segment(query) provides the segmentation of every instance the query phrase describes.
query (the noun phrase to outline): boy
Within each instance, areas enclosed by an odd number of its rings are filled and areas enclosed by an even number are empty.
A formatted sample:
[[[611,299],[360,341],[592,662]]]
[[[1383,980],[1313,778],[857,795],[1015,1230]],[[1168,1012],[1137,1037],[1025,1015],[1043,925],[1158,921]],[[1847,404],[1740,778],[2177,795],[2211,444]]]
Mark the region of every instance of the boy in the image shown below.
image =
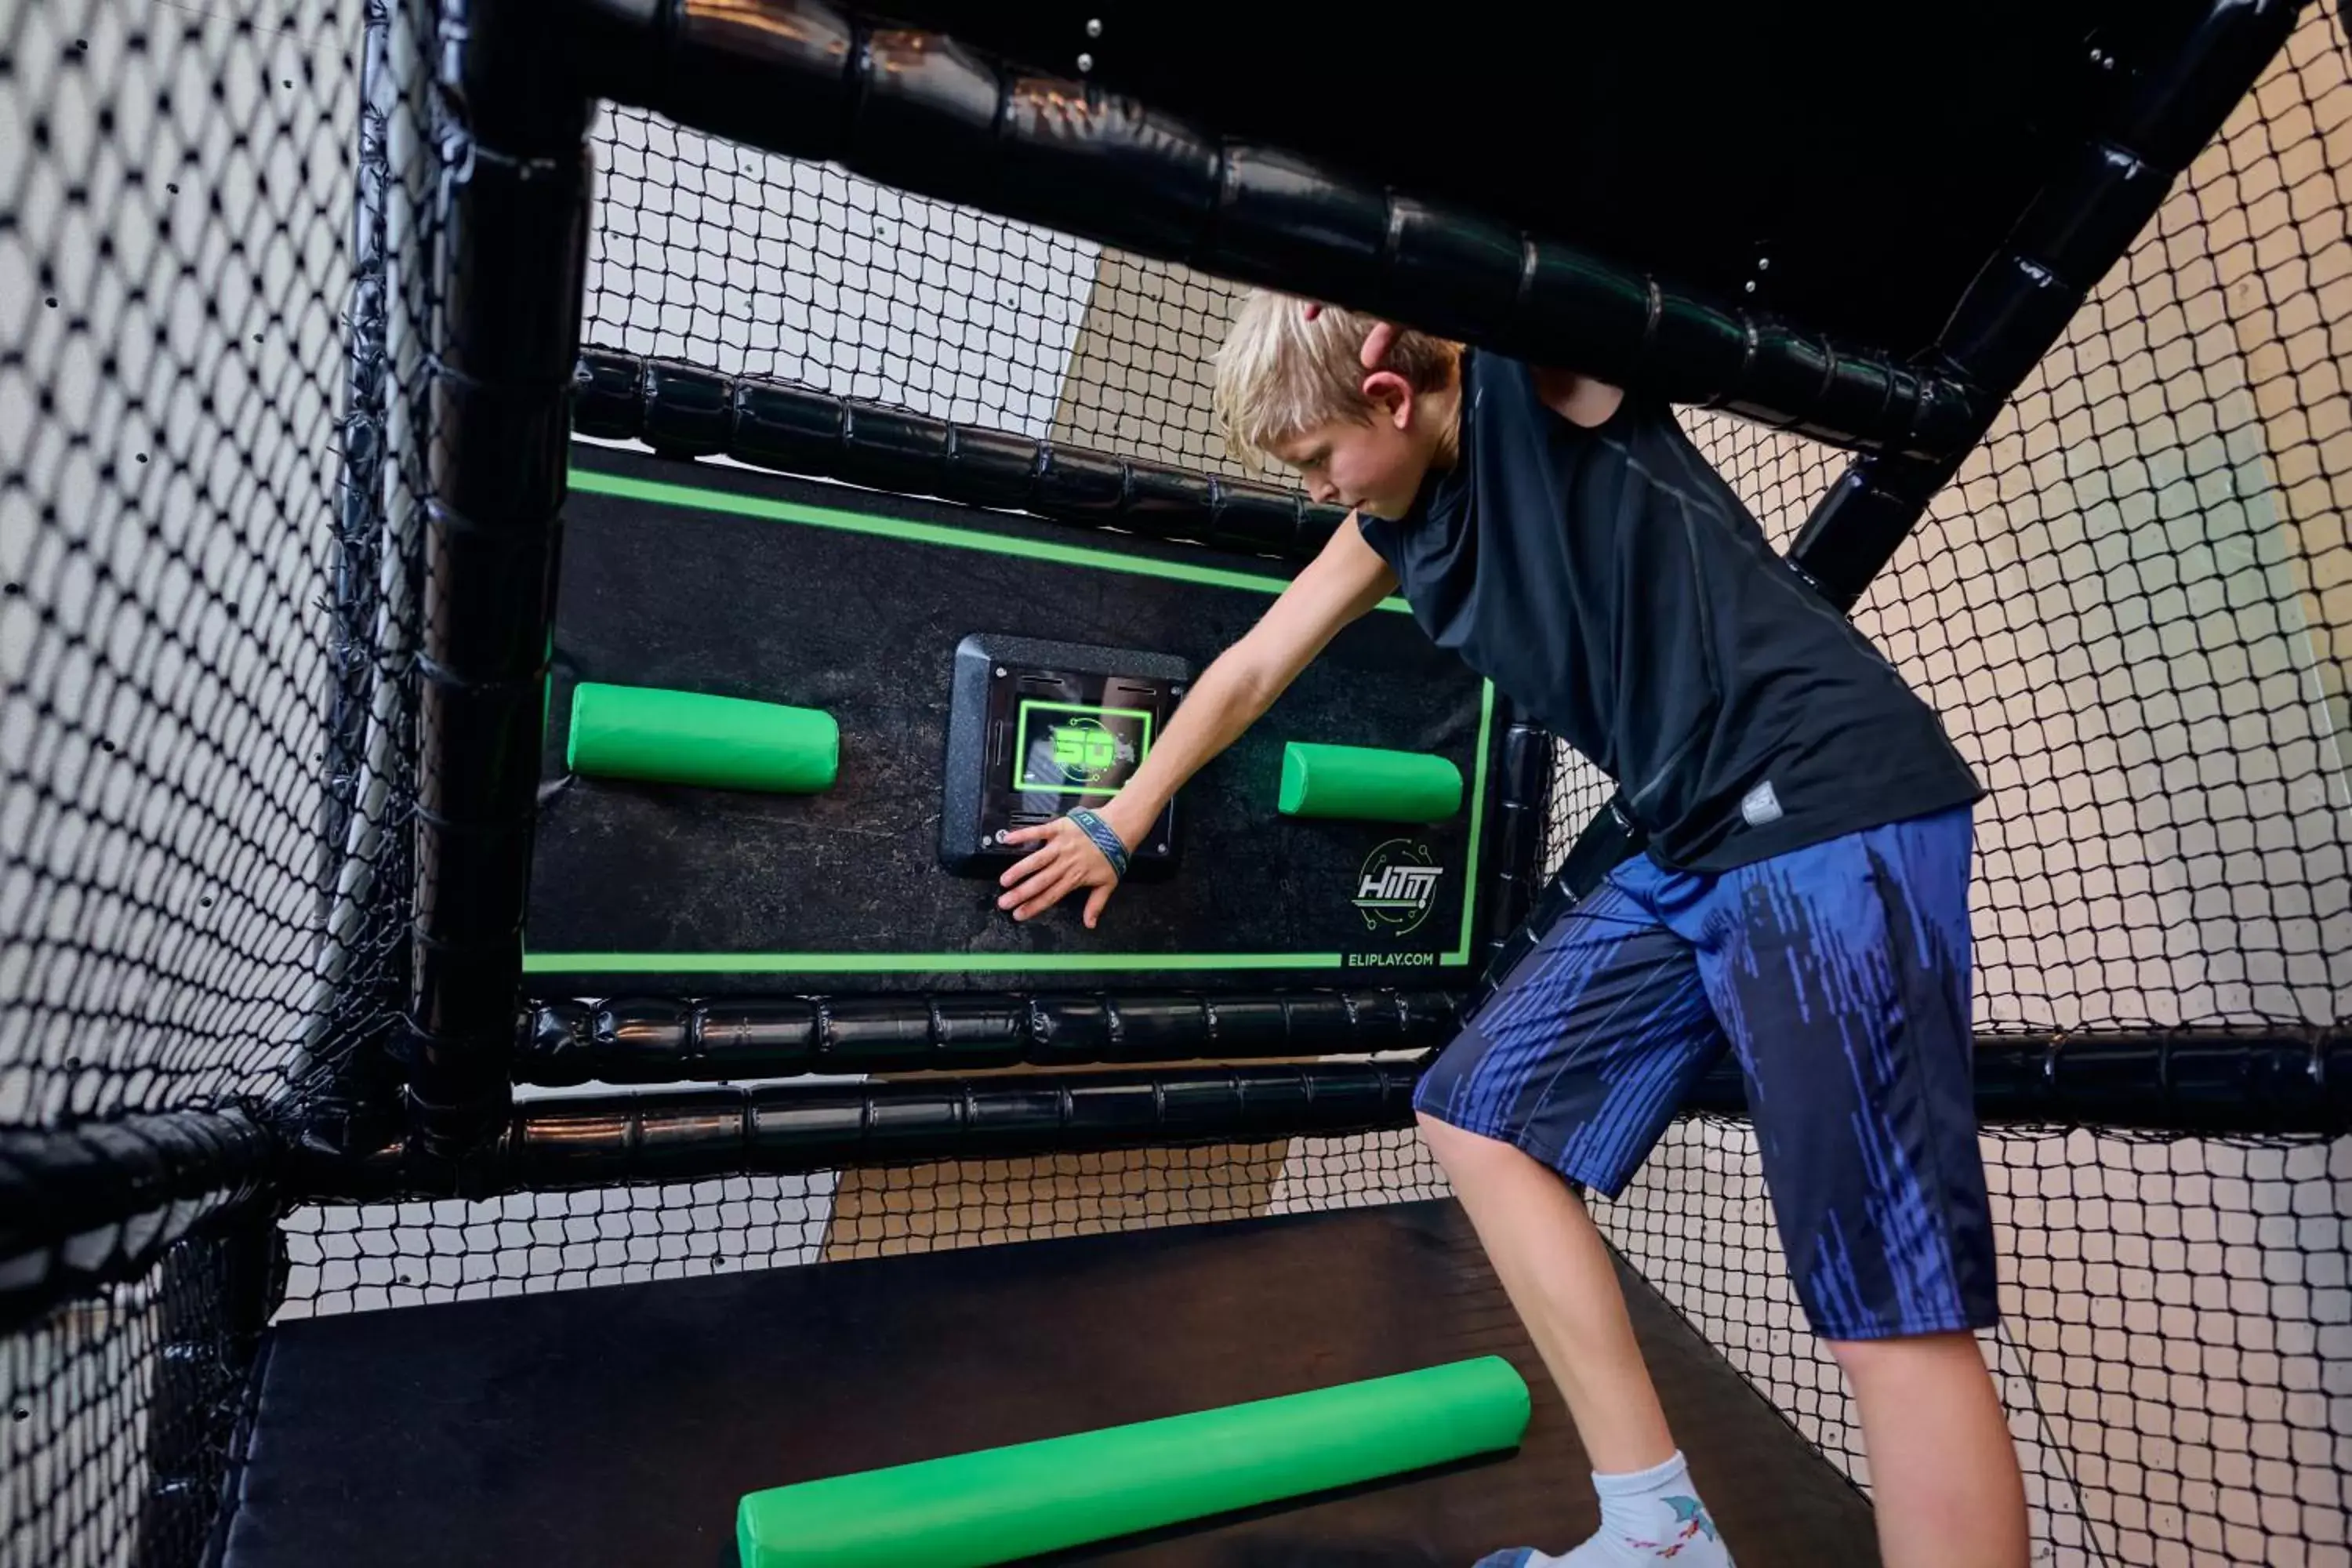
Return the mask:
[[[1730,1563],[1667,1427],[1580,1187],[1615,1196],[1718,1052],[1737,1050],[1792,1280],[1859,1401],[1886,1568],[2024,1568],[2028,1552],[2022,1486],[2002,1410],[1972,1333],[1995,1322],[1995,1257],[1972,1105],[1968,882],[1975,777],[1900,676],[1769,547],[1758,524],[1658,404],[1572,374],[1534,369],[1349,313],[1259,292],[1247,300],[1218,359],[1218,405],[1234,448],[1294,464],[1314,497],[1355,512],[1255,628],[1204,671],[1143,766],[1111,803],[1015,837],[1039,847],[1005,876],[1002,906],[1027,920],[1083,887],[1094,926],[1133,845],[1181,784],[1251,724],[1344,625],[1400,587],[1422,626],[1615,779],[1650,846],[1555,924],[1427,1073],[1416,1096],[1421,1125],[1567,1403],[1594,1468],[1601,1528],[1563,1557],[1517,1547],[1486,1559],[1497,1568],[1619,1568],[1671,1559],[1681,1568]]]

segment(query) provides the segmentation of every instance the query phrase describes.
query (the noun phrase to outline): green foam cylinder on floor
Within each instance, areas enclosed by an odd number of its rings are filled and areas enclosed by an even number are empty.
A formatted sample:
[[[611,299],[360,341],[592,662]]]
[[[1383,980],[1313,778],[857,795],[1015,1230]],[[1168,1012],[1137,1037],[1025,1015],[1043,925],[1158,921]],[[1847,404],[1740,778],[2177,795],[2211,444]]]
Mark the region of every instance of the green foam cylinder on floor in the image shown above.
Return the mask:
[[[1436,755],[1368,748],[1292,742],[1285,746],[1277,808],[1283,816],[1402,822],[1434,822],[1451,818],[1460,808],[1465,786],[1460,770],[1451,762]]]
[[[1307,1393],[749,1493],[738,1504],[738,1540],[742,1568],[975,1568],[1511,1448],[1523,1435],[1531,1407],[1527,1385],[1507,1361],[1487,1357]]]
[[[583,682],[573,690],[566,754],[567,767],[578,773],[727,789],[803,794],[823,792],[834,784],[838,766],[839,729],[833,716],[821,710],[745,700],[653,689]]]

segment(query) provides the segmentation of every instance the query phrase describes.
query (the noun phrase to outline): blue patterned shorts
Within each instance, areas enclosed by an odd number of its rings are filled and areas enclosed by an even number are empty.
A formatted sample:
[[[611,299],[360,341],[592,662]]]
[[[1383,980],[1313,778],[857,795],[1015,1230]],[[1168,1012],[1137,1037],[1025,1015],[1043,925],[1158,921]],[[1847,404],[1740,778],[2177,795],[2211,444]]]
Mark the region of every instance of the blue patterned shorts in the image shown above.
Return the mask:
[[[1966,806],[1853,834],[1717,875],[1666,870],[1644,856],[1625,864],[1546,933],[1423,1079],[1416,1104],[1437,1121],[1514,1145],[1601,1194],[1616,1196],[1664,1131],[1693,1085],[1727,1047],[1737,1053],[1790,1274],[1816,1331],[1833,1340],[1861,1340],[1988,1327],[1997,1320],[1996,1258],[1973,1104],[1969,895],[1971,815]]]

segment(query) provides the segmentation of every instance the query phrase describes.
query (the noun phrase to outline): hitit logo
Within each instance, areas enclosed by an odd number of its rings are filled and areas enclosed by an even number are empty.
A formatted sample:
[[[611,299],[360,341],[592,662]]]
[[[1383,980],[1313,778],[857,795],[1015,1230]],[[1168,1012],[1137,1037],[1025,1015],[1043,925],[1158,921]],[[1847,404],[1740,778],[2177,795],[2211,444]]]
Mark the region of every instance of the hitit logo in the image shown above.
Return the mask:
[[[1355,905],[1371,930],[1386,928],[1391,935],[1403,936],[1418,929],[1429,918],[1443,869],[1434,864],[1434,855],[1426,846],[1394,838],[1375,847],[1360,869]]]

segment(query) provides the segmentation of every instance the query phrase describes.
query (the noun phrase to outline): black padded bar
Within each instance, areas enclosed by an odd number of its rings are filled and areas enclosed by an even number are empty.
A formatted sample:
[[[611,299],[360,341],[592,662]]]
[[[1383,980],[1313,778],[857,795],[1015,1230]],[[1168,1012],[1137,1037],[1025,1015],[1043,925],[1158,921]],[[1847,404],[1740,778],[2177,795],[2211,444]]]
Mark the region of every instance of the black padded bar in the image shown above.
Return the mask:
[[[1989,261],[1957,304],[1934,354],[1968,384],[1999,395],[1984,405],[1988,418],[2058,340],[2083,300],[2153,217],[2175,181],[2220,128],[2293,31],[2301,7],[2292,0],[2212,0],[2164,50],[2131,63],[2123,85],[2079,144],[2063,156],[1999,253]],[[1851,610],[1959,466],[1967,447],[1936,461],[1900,457],[1859,456],[1820,501],[1791,545],[1790,557],[1841,610]]]
[[[1816,505],[1790,545],[1790,559],[1824,597],[1843,612],[1850,613],[1919,521],[1934,497],[1958,469],[1958,458],[1932,462],[1865,455],[1855,458]]]
[[[2161,204],[2172,183],[2221,125],[2292,32],[2300,13],[2299,0],[2211,0],[2166,51],[2133,64],[2125,87],[2080,145],[2064,156],[2021,218],[2006,247],[1989,261],[1955,309],[1932,355],[1963,383],[1981,390],[1982,424],[1940,455],[1898,452],[1859,455],[1819,502],[1791,544],[1788,557],[1841,612],[1850,612],[1983,435],[1998,409],[2059,337],[2090,289],[2126,251]],[[1548,917],[1591,892],[1612,868],[1642,849],[1644,837],[1613,801],[1582,828],[1538,911]],[[1476,1012],[1534,941],[1531,931],[1498,945],[1465,1014]]]
[[[2174,181],[2214,136],[2293,32],[2300,17],[2303,0],[2209,0],[2179,32],[2126,63],[2116,91],[2083,142],[2067,153],[2021,218],[2009,241],[1963,296],[1940,336],[1937,356],[1981,386],[2012,390],[2055,341],[2081,301],[2158,211]]]
[[[1642,848],[1643,838],[1613,800],[1605,802],[1587,822],[1549,879],[1534,893],[1523,919],[1503,940],[1490,944],[1486,964],[1461,1010],[1465,1020],[1475,1017],[1511,972],[1534,948],[1541,932],[1600,884],[1611,870]]]
[[[2352,1131],[2352,1028],[2340,1026],[2256,1029],[2202,1028],[1979,1037],[1977,1058],[1977,1099],[1984,1122],[2054,1123],[2162,1132],[2340,1137]]]
[[[589,191],[588,104],[544,44],[549,13],[533,0],[451,0],[442,7],[441,321],[434,370],[418,679],[416,815],[406,1049],[413,1131],[426,1152],[454,1158],[499,1124],[517,1017],[545,676],[551,636],[561,509],[565,492],[570,391],[583,305]]]
[[[265,1205],[248,1205],[192,1242],[167,1250],[159,1268],[155,1301],[153,1379],[145,1413],[145,1482],[130,1562],[145,1568],[196,1568],[212,1562],[205,1552],[236,1458],[245,1454],[257,1391],[248,1381],[259,1342],[282,1290],[278,1215]]]
[[[1346,178],[1281,151],[1226,142],[1128,99],[1068,80],[1018,74],[940,35],[880,26],[818,0],[663,0],[644,6],[572,0],[600,91],[704,131],[791,155],[830,161],[889,184],[1248,281],[1319,296],[1536,363],[1562,364],[1678,403],[1716,407],[1838,445],[1933,456],[1965,447],[1987,417],[1969,387],[1939,369],[1921,369],[1602,261],[1560,241]]]
[[[2154,1133],[2335,1138],[2352,1132],[2352,1027],[2244,1028],[2216,1027],[1979,1035],[1975,1042],[1976,1104],[1982,1125],[2078,1126],[2095,1130]],[[1727,1059],[1705,1076],[1685,1106],[1696,1111],[1744,1117],[1748,1110],[1737,1066]]]
[[[1500,763],[1494,787],[1492,877],[1484,952],[1490,962],[1500,953],[1525,922],[1544,880],[1543,853],[1553,760],[1553,739],[1507,699],[1498,696],[1497,708],[1505,727]]]
[[[499,1140],[471,1169],[477,1196],[500,1191],[549,1191],[646,1181],[675,1182],[742,1173],[785,1173],[943,1160],[1341,1135],[1410,1125],[1417,1063],[1313,1063],[969,1079],[943,1078],[851,1085],[787,1085],[581,1097],[523,1102],[513,1109]],[[383,1198],[409,1189],[408,1162],[395,1144],[361,1163],[314,1168],[320,1183],[345,1183],[332,1195]]]
[[[331,910],[361,771],[373,678],[375,626],[372,624],[383,531],[381,494],[387,435],[387,329],[391,310],[386,248],[389,98],[396,91],[387,57],[390,43],[387,16],[379,8],[369,13],[363,35],[352,225],[352,273],[334,552],[328,599],[331,680],[320,847],[321,906]]]
[[[581,353],[574,374],[574,431],[585,437],[641,441],[667,456],[724,456],[751,466],[995,509],[1020,510],[1064,522],[1302,562],[1317,554],[1347,515],[1340,509],[1315,505],[1296,490],[1136,460],[842,398],[782,381],[749,376],[729,377],[700,368],[591,348]]]
[[[1448,993],[1360,990],[1218,994],[947,994],[935,996],[795,996],[697,1001],[644,998],[539,1003],[515,1066],[517,1082],[545,1086],[738,1080],[807,1074],[976,1070],[1023,1065],[1055,1067],[1427,1050],[1444,1047],[1454,1029],[1454,999]]]
[[[1418,1061],[1252,1066],[978,1079],[942,1077],[835,1086],[798,1084],[564,1098],[521,1104],[472,1170],[476,1195],[754,1173],[782,1173],[955,1159],[1332,1136],[1410,1126]],[[1976,1042],[1979,1115],[1984,1125],[2059,1126],[2184,1136],[2339,1137],[2352,1131],[2352,1028],[2253,1030],[2219,1028],[1979,1036]],[[328,1200],[385,1198],[418,1189],[396,1142],[361,1162],[314,1163],[296,1197]],[[1727,1058],[1698,1082],[1683,1110],[1739,1118],[1748,1110],[1738,1068]]]
[[[259,1197],[274,1172],[278,1144],[268,1129],[242,1109],[182,1110],[92,1122],[72,1129],[0,1128],[0,1333],[19,1327],[57,1301],[145,1273],[173,1245],[210,1222]]]

